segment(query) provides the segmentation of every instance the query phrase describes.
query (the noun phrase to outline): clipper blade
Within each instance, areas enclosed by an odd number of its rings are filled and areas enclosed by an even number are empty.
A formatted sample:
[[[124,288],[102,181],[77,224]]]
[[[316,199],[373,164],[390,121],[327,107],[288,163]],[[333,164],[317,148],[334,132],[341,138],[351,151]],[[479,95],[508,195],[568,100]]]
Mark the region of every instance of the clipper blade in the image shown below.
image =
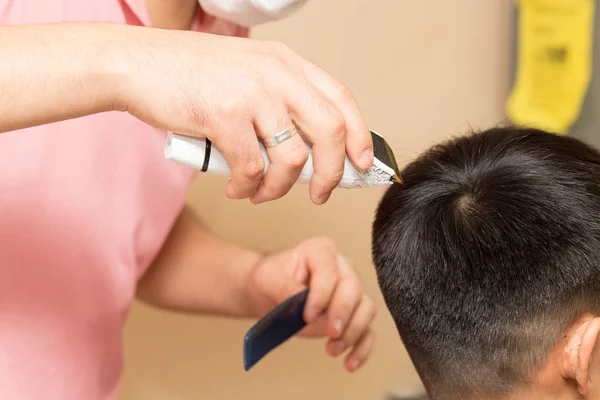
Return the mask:
[[[394,173],[389,175],[391,175],[390,181],[393,183],[397,183],[401,184],[403,183],[398,165],[396,159],[392,150],[384,138],[374,131],[370,131],[373,143],[373,148],[374,154],[374,158]]]

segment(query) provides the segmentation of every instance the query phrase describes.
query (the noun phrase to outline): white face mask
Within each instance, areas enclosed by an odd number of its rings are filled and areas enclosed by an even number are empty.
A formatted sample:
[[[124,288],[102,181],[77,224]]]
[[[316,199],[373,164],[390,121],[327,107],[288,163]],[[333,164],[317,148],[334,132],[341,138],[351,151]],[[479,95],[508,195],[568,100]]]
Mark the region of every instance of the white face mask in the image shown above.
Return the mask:
[[[299,9],[307,0],[198,0],[202,8],[209,14],[235,23],[244,27],[249,27],[280,19],[288,16]]]

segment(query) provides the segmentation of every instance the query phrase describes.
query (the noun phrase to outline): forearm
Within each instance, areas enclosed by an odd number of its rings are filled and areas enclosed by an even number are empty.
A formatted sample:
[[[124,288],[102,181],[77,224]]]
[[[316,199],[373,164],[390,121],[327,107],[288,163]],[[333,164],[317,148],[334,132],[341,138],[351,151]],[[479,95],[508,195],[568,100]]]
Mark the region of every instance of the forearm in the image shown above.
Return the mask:
[[[128,53],[122,44],[132,29],[144,29],[118,25],[65,23],[60,24],[10,26],[0,26],[0,132],[4,132],[111,110],[119,107],[124,98],[121,88],[126,73],[125,60]]]
[[[178,311],[237,317],[254,317],[245,289],[248,275],[260,258],[259,253],[236,246],[218,238],[207,230],[193,212],[187,206],[180,215],[160,253],[138,284],[138,297],[149,304],[162,308]]]
[[[169,29],[177,29],[181,30],[185,29],[189,29],[192,23],[198,7],[198,0],[146,0],[146,7],[151,20],[154,27]]]

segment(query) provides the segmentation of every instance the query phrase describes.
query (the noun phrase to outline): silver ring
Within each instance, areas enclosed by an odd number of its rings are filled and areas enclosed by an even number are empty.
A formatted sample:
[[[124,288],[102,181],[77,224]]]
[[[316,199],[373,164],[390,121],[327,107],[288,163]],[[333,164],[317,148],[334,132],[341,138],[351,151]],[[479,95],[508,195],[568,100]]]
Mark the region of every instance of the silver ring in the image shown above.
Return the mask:
[[[267,148],[275,147],[276,146],[295,136],[298,132],[295,126],[293,125],[286,129],[276,134],[270,138],[263,140],[263,142]]]

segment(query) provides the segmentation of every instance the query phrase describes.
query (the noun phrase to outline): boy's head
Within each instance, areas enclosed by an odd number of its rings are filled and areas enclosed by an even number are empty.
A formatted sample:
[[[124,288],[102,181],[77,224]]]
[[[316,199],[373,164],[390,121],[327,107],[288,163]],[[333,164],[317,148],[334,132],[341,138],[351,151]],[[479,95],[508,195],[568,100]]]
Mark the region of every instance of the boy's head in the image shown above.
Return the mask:
[[[490,130],[435,146],[405,168],[402,174],[404,183],[391,187],[380,204],[373,227],[373,254],[380,286],[401,337],[432,399],[541,399],[600,398],[600,345],[595,344],[600,328],[600,247],[600,154],[577,140],[528,129],[507,128]]]

